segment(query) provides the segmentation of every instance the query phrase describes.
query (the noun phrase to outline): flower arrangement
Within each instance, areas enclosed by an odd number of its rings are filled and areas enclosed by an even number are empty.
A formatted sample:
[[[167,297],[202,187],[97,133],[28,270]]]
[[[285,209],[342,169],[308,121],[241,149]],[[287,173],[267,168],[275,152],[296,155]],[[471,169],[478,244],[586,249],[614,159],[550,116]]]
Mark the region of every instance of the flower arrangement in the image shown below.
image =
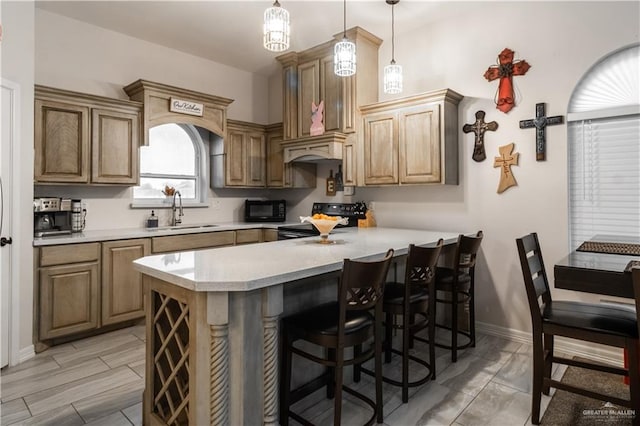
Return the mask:
[[[162,190],[163,194],[165,194],[165,196],[173,196],[175,193],[175,188],[167,185],[166,184],[164,190]]]

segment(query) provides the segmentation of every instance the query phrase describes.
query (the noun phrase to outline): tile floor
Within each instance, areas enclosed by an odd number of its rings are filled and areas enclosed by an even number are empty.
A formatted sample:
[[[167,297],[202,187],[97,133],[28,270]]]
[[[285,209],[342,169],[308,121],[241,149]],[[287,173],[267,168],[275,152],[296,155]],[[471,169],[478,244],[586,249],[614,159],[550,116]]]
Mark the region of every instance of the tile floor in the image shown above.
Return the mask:
[[[112,426],[141,424],[141,403],[144,369],[144,326],[135,326],[106,334],[56,346],[17,366],[3,369],[0,378],[0,425],[105,425]],[[399,388],[385,384],[384,389],[384,425],[530,425],[531,349],[529,345],[513,342],[489,335],[478,335],[477,346],[462,352],[457,363],[451,364],[448,351],[437,349],[437,379],[417,388],[411,388],[409,404],[401,404]],[[322,390],[294,405],[294,410],[318,425],[331,425],[333,401],[324,399]],[[346,394],[343,409],[343,425],[362,424],[370,415],[369,409],[360,401]],[[373,379],[363,374],[362,381],[353,387],[373,397]],[[392,376],[399,373],[399,358],[395,357],[390,365],[385,365],[385,373]],[[554,377],[561,377],[565,367],[554,370]],[[546,409],[550,397],[543,396],[542,410]],[[420,353],[422,348],[418,342],[414,352]]]

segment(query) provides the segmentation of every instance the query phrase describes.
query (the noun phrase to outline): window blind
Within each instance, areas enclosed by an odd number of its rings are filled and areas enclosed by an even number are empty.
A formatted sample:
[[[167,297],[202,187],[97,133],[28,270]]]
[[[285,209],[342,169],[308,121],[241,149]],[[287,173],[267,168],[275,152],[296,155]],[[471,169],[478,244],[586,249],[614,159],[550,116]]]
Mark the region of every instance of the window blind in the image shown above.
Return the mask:
[[[575,250],[581,243],[597,235],[633,236],[640,238],[640,114],[624,116],[581,120],[568,123],[569,157],[569,233],[571,250]]]

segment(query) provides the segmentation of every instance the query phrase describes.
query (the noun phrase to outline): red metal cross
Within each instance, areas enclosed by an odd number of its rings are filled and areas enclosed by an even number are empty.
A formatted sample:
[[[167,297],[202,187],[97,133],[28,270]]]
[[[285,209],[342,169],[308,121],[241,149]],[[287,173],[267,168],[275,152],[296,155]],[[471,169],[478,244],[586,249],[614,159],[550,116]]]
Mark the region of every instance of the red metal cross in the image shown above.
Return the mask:
[[[514,52],[506,47],[498,56],[498,65],[493,65],[488,68],[483,76],[490,82],[500,77],[497,100],[496,104],[498,109],[505,113],[511,110],[515,104],[514,100],[512,76],[524,75],[529,70],[530,66],[525,60],[520,60],[514,61]]]

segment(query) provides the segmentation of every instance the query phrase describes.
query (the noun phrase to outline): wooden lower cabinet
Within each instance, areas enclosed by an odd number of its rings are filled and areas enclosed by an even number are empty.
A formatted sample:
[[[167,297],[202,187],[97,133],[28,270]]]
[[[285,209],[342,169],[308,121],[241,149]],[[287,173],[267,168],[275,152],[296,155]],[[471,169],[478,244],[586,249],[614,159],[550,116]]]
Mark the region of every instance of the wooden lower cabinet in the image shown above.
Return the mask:
[[[230,246],[235,244],[235,231],[216,231],[218,232],[201,233],[184,235],[164,236],[152,238],[152,253],[158,253],[171,252],[189,250],[201,249],[224,246]]]
[[[51,339],[97,328],[99,324],[99,262],[94,262],[66,265],[48,266],[40,269],[40,292],[39,299],[40,311],[39,336],[40,340]]]
[[[236,230],[236,239],[235,244],[237,245],[246,244],[259,243],[263,241],[263,229],[248,229],[246,230]]]
[[[102,305],[101,317],[102,325],[106,325],[144,317],[145,313],[145,305],[143,295],[142,274],[134,270],[132,262],[151,253],[151,243],[149,239],[137,239],[132,240],[112,241],[102,243],[102,283],[101,287]]]

